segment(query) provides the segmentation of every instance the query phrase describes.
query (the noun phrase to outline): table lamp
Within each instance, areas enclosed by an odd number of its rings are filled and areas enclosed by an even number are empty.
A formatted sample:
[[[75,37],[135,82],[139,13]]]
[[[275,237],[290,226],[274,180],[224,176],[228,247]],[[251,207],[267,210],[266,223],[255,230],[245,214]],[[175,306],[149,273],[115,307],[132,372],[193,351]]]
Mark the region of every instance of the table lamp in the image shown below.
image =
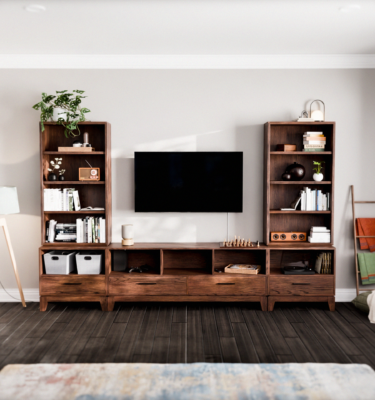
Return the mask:
[[[14,214],[20,212],[19,207],[17,192],[17,187],[0,186],[0,215]],[[0,224],[3,228],[7,244],[15,275],[21,299],[23,306],[26,307],[24,296],[16,265],[16,261],[10,239],[10,237],[5,218],[0,218]]]
[[[311,118],[315,121],[325,121],[325,103],[321,100],[315,100],[311,102],[310,107],[310,118]],[[319,109],[313,110],[312,112],[312,105],[314,102],[318,102],[322,103],[323,107],[323,112]]]

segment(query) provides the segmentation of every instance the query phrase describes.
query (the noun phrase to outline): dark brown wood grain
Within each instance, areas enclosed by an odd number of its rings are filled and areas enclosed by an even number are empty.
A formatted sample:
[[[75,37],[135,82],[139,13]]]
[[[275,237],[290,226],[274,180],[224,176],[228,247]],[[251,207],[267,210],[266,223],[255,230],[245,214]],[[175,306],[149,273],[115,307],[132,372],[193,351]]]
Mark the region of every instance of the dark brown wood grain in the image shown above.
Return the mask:
[[[322,295],[327,296],[329,295],[334,296],[333,287],[333,276],[326,276],[322,275],[314,276],[298,276],[294,275],[290,276],[279,276],[275,277],[271,275],[269,278],[270,289],[268,294],[273,295]]]

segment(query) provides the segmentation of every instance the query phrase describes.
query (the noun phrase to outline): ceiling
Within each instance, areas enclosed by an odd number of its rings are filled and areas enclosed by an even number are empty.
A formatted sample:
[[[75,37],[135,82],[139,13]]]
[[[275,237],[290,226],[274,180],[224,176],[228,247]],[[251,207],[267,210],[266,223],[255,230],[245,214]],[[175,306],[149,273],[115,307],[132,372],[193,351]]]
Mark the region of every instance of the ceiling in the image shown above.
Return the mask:
[[[305,54],[375,54],[375,0],[348,1],[344,0],[154,0],[0,0],[0,54],[18,54],[141,55],[184,55],[194,54],[198,55]],[[30,4],[44,7],[46,11],[32,12],[25,10]]]

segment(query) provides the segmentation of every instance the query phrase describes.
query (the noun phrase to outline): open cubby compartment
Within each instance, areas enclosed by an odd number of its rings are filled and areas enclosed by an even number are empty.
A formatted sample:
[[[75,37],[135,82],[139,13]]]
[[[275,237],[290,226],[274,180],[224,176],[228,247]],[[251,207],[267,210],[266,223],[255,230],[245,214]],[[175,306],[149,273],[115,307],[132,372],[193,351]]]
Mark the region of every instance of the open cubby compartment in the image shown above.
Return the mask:
[[[332,268],[331,275],[334,275],[335,263],[335,250],[329,247],[325,248],[323,247],[320,249],[282,249],[278,250],[270,249],[270,275],[295,276],[312,276],[310,275],[284,275],[281,269],[282,265],[289,263],[303,261],[308,261],[310,266],[315,270],[315,263],[317,258],[320,253],[330,253],[332,258]],[[327,276],[327,274],[315,274],[315,276]]]
[[[278,125],[272,122],[271,128],[270,147],[269,151],[276,151],[276,146],[279,144],[295,144],[297,147],[297,151],[303,151],[303,133],[309,131],[309,132],[316,131],[322,132],[326,138],[326,142],[325,151],[332,151],[333,147],[333,133],[334,125],[329,123],[325,124],[320,124],[316,123],[303,125],[305,124],[284,124]]]
[[[288,185],[286,184],[274,184],[270,185],[270,210],[279,210],[282,208],[290,208],[292,202],[296,199],[302,189],[307,186],[310,190],[321,190],[322,194],[330,193],[330,197],[332,194],[332,184],[311,184],[305,185],[302,180],[299,184]],[[297,207],[297,211],[300,211],[301,207],[301,201]]]
[[[100,168],[100,181],[105,181],[105,155],[92,155],[89,153],[82,155],[75,155],[61,153],[61,154],[43,154],[44,167],[44,171],[47,167],[50,168],[50,160],[55,161],[55,158],[62,158],[62,163],[60,167],[61,169],[65,169],[64,177],[66,181],[79,181],[79,168],[90,168],[90,167],[85,160],[94,168]],[[58,176],[59,170],[52,171]],[[44,175],[44,181],[48,182],[45,177]]]
[[[266,274],[266,250],[258,250],[254,249],[244,250],[235,250],[230,249],[226,250],[214,250],[214,261],[213,265],[214,269],[213,273],[223,275],[219,272],[214,271],[217,269],[224,272],[224,268],[230,264],[242,264],[261,265],[261,270],[259,274],[264,275]],[[247,276],[255,276],[250,274]],[[232,275],[231,273],[226,275]]]
[[[93,214],[88,211],[76,212],[76,211],[64,213],[55,212],[51,211],[51,212],[44,212],[44,218],[42,234],[42,243],[46,245],[62,245],[67,246],[72,245],[76,246],[78,244],[75,242],[56,242],[50,243],[46,242],[46,225],[49,220],[54,220],[58,223],[71,223],[71,224],[75,223],[78,218],[92,217],[97,218],[101,217],[106,218],[104,212],[97,213]],[[107,243],[83,243],[83,245],[97,246],[105,246]],[[108,238],[108,222],[106,219],[106,235]],[[82,245],[80,242],[79,245]]]
[[[212,274],[212,250],[163,250],[163,275],[175,275],[179,274],[183,275],[194,274]]]
[[[331,223],[331,214],[321,214],[309,213],[311,214],[297,213],[295,214],[270,214],[270,240],[271,238],[272,232],[302,232],[306,233],[308,238],[312,226],[323,226],[331,230],[331,244],[333,244],[333,239]],[[309,243],[308,241],[304,242],[297,242],[301,245]],[[295,242],[284,242],[290,244]],[[269,242],[272,243],[280,243],[278,242]]]
[[[160,250],[135,250],[128,249],[124,250],[111,250],[111,272],[123,272],[127,274],[131,268],[139,267],[147,265],[149,271],[140,273],[130,273],[130,276],[136,276],[136,277],[148,275],[153,274],[159,275],[161,268],[161,254]]]
[[[270,157],[270,181],[282,181],[282,177],[287,167],[295,162],[304,166],[305,168],[305,175],[303,179],[299,182],[303,183],[305,181],[313,181],[314,167],[313,161],[321,162],[324,161],[324,167],[322,171],[324,177],[323,182],[332,180],[332,154],[315,154],[308,157],[306,155],[310,154],[306,152],[306,154],[295,154],[297,155],[289,154],[272,154]]]
[[[73,188],[78,191],[81,207],[82,208],[86,208],[87,206],[105,208],[105,184],[83,184],[75,185],[71,183],[65,183],[63,181],[49,186],[47,182],[43,185],[45,189],[60,189]],[[104,214],[105,210],[100,211]],[[86,210],[85,213],[91,212]]]
[[[83,133],[87,132],[89,135],[89,142],[96,151],[105,151],[105,134],[106,124],[97,123],[93,124],[83,122],[79,124],[80,135],[73,138],[70,137],[66,138],[64,134],[64,127],[60,125],[49,123],[45,123],[45,130],[43,134],[42,151],[58,151],[58,147],[72,147],[74,141],[78,140],[83,142]]]
[[[75,252],[75,253],[84,252],[86,253],[91,252],[100,253],[102,257],[101,258],[101,273],[97,275],[105,276],[105,250],[95,249],[89,249],[86,247],[80,247],[68,248],[64,249],[60,246],[57,249],[42,249],[40,250],[42,270],[42,275],[49,276],[59,276],[60,275],[46,274],[44,254],[52,252],[70,252],[68,253]],[[62,274],[61,276],[77,276],[83,274],[78,274],[76,262],[74,262],[75,267],[73,272],[68,275]],[[64,245],[63,243],[54,243],[55,245]],[[94,277],[95,275],[89,275]]]

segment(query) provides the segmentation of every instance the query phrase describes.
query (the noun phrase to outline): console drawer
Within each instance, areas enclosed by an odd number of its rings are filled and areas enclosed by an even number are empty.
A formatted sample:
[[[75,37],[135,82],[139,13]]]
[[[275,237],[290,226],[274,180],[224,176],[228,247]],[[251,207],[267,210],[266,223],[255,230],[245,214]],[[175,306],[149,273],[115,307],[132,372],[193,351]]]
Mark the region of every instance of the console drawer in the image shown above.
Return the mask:
[[[269,278],[269,294],[272,295],[334,295],[334,276],[284,276],[272,277]]]
[[[188,295],[212,295],[223,296],[227,295],[234,296],[239,296],[244,295],[248,296],[255,295],[266,295],[266,277],[257,275],[252,277],[245,276],[243,277],[221,276],[210,276],[188,277]]]
[[[95,275],[97,276],[89,275],[62,275],[60,276],[42,276],[40,279],[40,286],[41,294],[49,294],[53,295],[66,294],[74,294],[78,295],[93,294],[106,294],[105,275]]]
[[[112,295],[116,294],[119,295],[173,295],[187,295],[187,290],[186,277],[137,277],[120,275],[122,276],[110,276],[109,281],[109,294]]]

